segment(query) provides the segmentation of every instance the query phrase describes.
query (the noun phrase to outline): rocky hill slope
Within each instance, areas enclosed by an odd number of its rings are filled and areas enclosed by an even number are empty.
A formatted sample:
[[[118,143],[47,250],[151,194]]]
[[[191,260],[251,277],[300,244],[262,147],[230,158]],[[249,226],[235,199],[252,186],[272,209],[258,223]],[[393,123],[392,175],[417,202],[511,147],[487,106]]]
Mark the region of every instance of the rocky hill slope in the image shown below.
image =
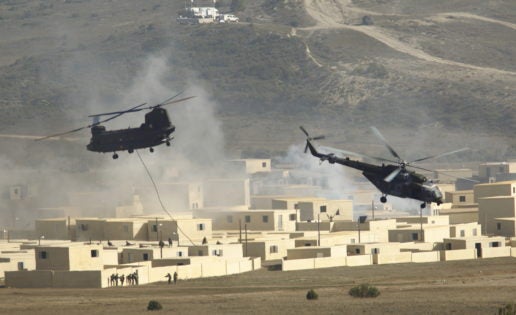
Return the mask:
[[[257,155],[286,151],[290,145],[302,142],[303,136],[296,127],[301,124],[314,132],[322,132],[331,135],[327,143],[351,150],[375,154],[382,149],[368,131],[371,124],[379,127],[396,147],[411,155],[439,152],[467,145],[475,149],[469,158],[479,160],[505,159],[516,156],[516,107],[515,103],[516,81],[516,2],[503,0],[488,1],[472,0],[415,2],[407,0],[294,0],[218,1],[219,10],[228,12],[233,8],[241,19],[239,24],[180,25],[175,22],[176,13],[185,5],[179,1],[150,0],[146,1],[69,0],[65,1],[12,0],[0,2],[0,133],[44,134],[75,127],[84,122],[83,117],[95,111],[128,107],[143,101],[156,102],[181,89],[199,96],[208,103],[223,132],[227,149]],[[142,117],[131,118],[136,124]]]

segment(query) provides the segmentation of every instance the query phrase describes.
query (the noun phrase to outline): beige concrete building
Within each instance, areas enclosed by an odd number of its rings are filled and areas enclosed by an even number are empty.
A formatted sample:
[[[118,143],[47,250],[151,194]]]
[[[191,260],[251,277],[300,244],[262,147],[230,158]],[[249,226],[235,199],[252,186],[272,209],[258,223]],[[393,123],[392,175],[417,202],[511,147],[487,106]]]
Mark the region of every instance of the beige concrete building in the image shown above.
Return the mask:
[[[215,211],[205,210],[203,211],[196,212],[199,216],[211,218],[213,219],[213,230],[238,230],[247,228],[248,231],[274,231],[281,232],[296,231],[296,210],[255,210],[233,211]]]
[[[470,208],[475,207],[478,205],[475,201],[474,195],[474,191],[472,190],[464,190],[462,191],[445,192],[445,203],[450,203],[452,204],[452,208]]]
[[[36,270],[65,270],[69,271],[92,270],[100,270],[104,267],[104,262],[102,258],[103,252],[103,247],[100,245],[85,245],[81,243],[71,243],[67,245],[41,246],[37,246],[35,249],[36,265]]]
[[[104,229],[104,224],[105,220],[97,218],[76,218],[76,240],[79,241],[91,241],[89,240],[96,241],[105,240]]]
[[[453,238],[447,238],[443,239],[444,246],[446,251],[455,250],[475,250],[476,257],[488,258],[489,257],[506,257],[510,256],[510,248],[505,246],[505,238],[501,237],[497,237],[475,236],[477,237]]]
[[[150,245],[142,247],[127,247],[123,248],[120,254],[119,259],[119,264],[126,264],[138,262],[151,261],[158,259],[185,258],[188,257],[189,247],[175,246],[170,247],[166,246],[162,248],[158,246],[148,246]]]
[[[244,249],[244,255],[250,257],[260,257],[263,263],[265,262],[282,259],[287,257],[287,250],[295,247],[295,239],[273,239],[271,240],[255,240],[242,244]]]
[[[335,257],[347,257],[347,245],[341,245],[339,246],[323,247],[317,246],[319,247],[300,247],[291,249],[287,249],[287,260],[303,259],[312,258]]]
[[[479,177],[484,179],[488,179],[490,181],[500,175],[516,173],[516,162],[492,162],[488,163],[484,163],[479,165]]]
[[[204,237],[211,238],[212,232],[212,219],[208,218],[176,219],[177,220],[154,218],[156,219],[149,219],[147,224],[149,240],[158,242],[158,241],[162,240],[167,244],[169,237],[174,243],[178,243],[182,245],[193,245],[200,244]]]
[[[104,230],[103,234],[105,240],[149,240],[147,225],[147,221],[142,219],[132,219],[126,218],[124,219],[108,219],[104,220],[103,229]]]
[[[490,197],[505,196],[512,196],[512,197],[516,196],[516,180],[514,181],[508,181],[492,183],[480,184],[474,186],[474,198],[475,202],[479,203],[479,199]]]
[[[384,219],[386,220],[365,221],[364,223],[360,223],[355,221],[335,221],[333,227],[332,232],[345,231],[355,231],[358,236],[358,231],[360,231],[360,242],[389,242],[389,229],[396,229],[397,223],[395,219]],[[367,238],[363,237],[367,234]]]
[[[243,249],[242,244],[236,243],[238,244],[210,244],[191,246],[188,247],[188,251],[190,256],[212,256],[230,258],[240,258],[244,257]]]
[[[231,168],[231,170],[240,174],[253,174],[265,172],[271,172],[271,159],[236,159],[234,160],[229,160],[228,163]]]
[[[299,213],[299,217],[300,221],[319,220],[331,220],[329,221],[338,220],[352,220],[353,216],[353,201],[349,200],[312,200],[310,201],[302,201],[298,202],[297,207]]]
[[[482,225],[484,234],[493,235],[502,235],[508,237],[515,236],[514,232],[515,228],[513,218],[516,218],[516,181],[506,181],[502,182],[474,185],[474,189],[475,199],[478,203],[478,222]]]
[[[75,219],[61,218],[57,218],[53,219],[40,219],[35,221],[35,232],[38,237],[43,237],[48,240],[71,240],[75,239],[76,231]]]

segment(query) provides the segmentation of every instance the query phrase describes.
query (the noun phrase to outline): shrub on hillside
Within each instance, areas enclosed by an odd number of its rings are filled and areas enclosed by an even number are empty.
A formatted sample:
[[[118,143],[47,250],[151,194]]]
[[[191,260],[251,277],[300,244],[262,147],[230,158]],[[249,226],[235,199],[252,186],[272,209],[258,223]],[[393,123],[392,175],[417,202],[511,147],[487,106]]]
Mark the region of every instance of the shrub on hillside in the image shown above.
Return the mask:
[[[312,289],[310,289],[307,293],[306,298],[309,300],[314,300],[318,299],[318,294]]]
[[[354,297],[366,298],[371,297],[376,297],[380,295],[380,294],[379,290],[375,287],[368,284],[362,284],[354,287],[349,290],[349,295],[353,296]]]
[[[149,302],[147,308],[148,311],[161,310],[162,308],[162,306],[158,301],[152,300],[150,301]]]
[[[500,315],[516,315],[516,304],[508,304],[503,307],[500,307],[497,314]]]

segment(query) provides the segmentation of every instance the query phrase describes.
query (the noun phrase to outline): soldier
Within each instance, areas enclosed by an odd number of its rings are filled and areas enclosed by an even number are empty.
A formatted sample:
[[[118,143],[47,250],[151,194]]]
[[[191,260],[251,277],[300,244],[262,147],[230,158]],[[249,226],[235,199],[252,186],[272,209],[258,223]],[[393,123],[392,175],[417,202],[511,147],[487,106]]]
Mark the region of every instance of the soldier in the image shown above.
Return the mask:
[[[138,270],[136,270],[133,275],[134,284],[137,285],[139,284],[138,274]]]
[[[115,281],[117,287],[119,282],[119,277],[118,272],[115,276]]]
[[[175,285],[177,282],[178,276],[177,272],[174,272],[173,278],[174,282]]]
[[[204,245],[207,244],[207,240],[205,236],[202,240],[202,244]]]
[[[171,247],[173,243],[171,238],[169,236],[168,241],[169,247]]]
[[[125,285],[124,284],[125,279],[125,275],[123,274],[119,277],[120,279],[121,286]]]
[[[168,284],[171,284],[172,277],[170,273],[166,273],[168,274],[164,277],[168,278]]]
[[[129,274],[127,277],[128,283],[129,285],[133,285],[133,278],[132,274]]]

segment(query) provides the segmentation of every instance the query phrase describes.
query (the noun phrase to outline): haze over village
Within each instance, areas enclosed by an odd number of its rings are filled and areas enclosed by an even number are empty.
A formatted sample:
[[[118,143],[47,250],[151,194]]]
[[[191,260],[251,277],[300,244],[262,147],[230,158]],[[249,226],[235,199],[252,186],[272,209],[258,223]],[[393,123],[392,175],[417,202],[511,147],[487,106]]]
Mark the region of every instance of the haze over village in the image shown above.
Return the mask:
[[[516,249],[516,172],[514,39],[516,8],[510,1],[465,1],[416,4],[409,1],[230,0],[202,1],[25,1],[0,1],[0,148],[0,313],[16,314],[39,308],[46,315],[63,303],[62,313],[89,313],[98,302],[97,312],[140,313],[150,298],[168,302],[177,313],[242,313],[247,304],[252,313],[411,313],[411,307],[398,305],[411,293],[422,311],[482,314],[514,300]],[[382,294],[376,304],[332,298],[359,283],[379,284]],[[157,127],[150,114],[158,111],[171,120],[157,140],[143,134]],[[322,291],[318,304],[307,304],[306,290]],[[92,149],[94,143],[104,145],[116,136],[116,146]],[[432,302],[428,297],[434,290],[443,293]],[[14,298],[18,294],[27,295],[27,304]]]

